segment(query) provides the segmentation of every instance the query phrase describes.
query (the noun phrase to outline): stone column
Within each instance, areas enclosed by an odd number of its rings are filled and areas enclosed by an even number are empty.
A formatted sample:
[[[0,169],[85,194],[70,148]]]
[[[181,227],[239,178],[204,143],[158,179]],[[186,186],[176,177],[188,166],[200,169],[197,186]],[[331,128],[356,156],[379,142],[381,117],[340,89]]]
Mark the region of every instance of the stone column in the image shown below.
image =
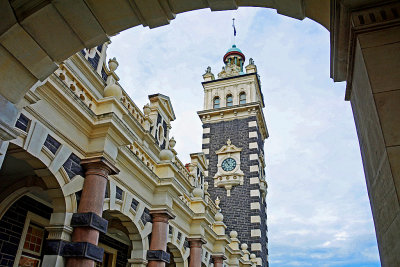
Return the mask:
[[[400,259],[400,192],[400,32],[399,19],[400,4],[397,0],[391,3],[385,2],[364,9],[344,10],[343,6],[333,25],[339,37],[339,41],[333,40],[335,55],[347,55],[336,62],[336,66],[342,66],[346,70],[347,80],[346,99],[350,100],[358,135],[369,197],[374,220],[381,261],[382,266],[398,266]],[[343,66],[340,62],[348,63]]]
[[[202,245],[208,243],[202,238],[189,238],[188,241],[189,241],[190,249],[190,258],[189,267],[201,267],[202,246]]]
[[[165,262],[169,263],[170,255],[166,252],[167,246],[168,224],[168,220],[175,218],[175,217],[171,212],[166,209],[161,210],[154,210],[149,212],[152,217],[152,229],[151,240],[148,252],[147,253],[148,267],[165,267]]]
[[[223,261],[227,259],[226,258],[223,254],[214,254],[216,255],[212,255],[213,263],[214,263],[214,267],[223,267]]]
[[[108,222],[102,218],[103,207],[108,175],[120,172],[108,161],[102,157],[97,158],[82,160],[81,164],[85,169],[85,180],[78,209],[78,213],[74,214],[72,218],[71,224],[74,228],[72,236],[72,242],[64,247],[64,256],[69,257],[67,264],[68,267],[94,267],[95,261],[102,261],[103,254],[103,250],[97,246],[99,236],[99,232],[107,233],[107,228]]]

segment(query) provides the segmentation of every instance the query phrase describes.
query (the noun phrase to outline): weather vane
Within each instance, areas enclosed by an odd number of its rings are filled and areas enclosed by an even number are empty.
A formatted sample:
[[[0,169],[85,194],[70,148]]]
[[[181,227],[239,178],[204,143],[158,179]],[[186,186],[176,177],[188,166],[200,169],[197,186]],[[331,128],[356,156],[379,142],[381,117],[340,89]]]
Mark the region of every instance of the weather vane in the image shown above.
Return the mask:
[[[232,19],[233,23],[232,25],[234,33],[233,42],[235,44],[236,31],[235,24],[235,18]]]

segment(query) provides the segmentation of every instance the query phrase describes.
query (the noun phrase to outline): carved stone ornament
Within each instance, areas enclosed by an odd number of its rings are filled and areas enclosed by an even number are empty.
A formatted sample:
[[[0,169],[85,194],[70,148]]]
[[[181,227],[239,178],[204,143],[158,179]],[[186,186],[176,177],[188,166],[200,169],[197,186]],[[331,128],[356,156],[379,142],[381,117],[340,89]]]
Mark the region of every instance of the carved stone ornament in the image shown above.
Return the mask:
[[[221,72],[218,74],[218,78],[225,78],[229,77],[238,76],[240,73],[240,67],[232,63],[231,63],[229,64],[228,64],[224,67],[223,67]]]
[[[217,172],[213,178],[215,187],[224,187],[227,191],[227,196],[230,196],[230,192],[233,187],[239,185],[243,185],[244,176],[243,172],[240,168],[240,154],[242,149],[237,147],[231,143],[230,139],[228,139],[227,144],[217,151],[215,152],[218,156]]]

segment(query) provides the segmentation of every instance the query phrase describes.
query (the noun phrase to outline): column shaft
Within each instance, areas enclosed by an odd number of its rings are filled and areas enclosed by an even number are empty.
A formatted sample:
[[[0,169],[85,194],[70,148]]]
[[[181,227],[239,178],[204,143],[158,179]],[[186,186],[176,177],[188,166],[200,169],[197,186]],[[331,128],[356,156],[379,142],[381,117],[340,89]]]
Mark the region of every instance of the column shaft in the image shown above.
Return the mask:
[[[223,255],[213,255],[212,257],[214,265],[214,267],[223,267],[223,261],[227,258]]]
[[[108,175],[113,174],[119,171],[102,158],[100,159],[83,161],[82,164],[86,170],[85,176],[85,180],[79,205],[78,210],[78,214],[93,213],[101,217],[102,216],[105,192],[107,184]],[[91,227],[84,227],[78,226],[74,228],[72,236],[72,242],[86,242],[97,246],[99,237],[99,231]],[[95,261],[84,257],[73,257],[68,259],[67,263],[67,267],[94,267]]]
[[[206,242],[204,239],[200,238],[189,238],[190,250],[190,258],[189,267],[201,267],[202,245],[206,243]]]
[[[165,267],[165,259],[166,255],[168,255],[166,251],[167,247],[168,224],[169,219],[173,219],[175,217],[169,211],[165,210],[156,210],[150,212],[152,219],[152,231],[151,240],[147,256],[148,262],[148,267]]]

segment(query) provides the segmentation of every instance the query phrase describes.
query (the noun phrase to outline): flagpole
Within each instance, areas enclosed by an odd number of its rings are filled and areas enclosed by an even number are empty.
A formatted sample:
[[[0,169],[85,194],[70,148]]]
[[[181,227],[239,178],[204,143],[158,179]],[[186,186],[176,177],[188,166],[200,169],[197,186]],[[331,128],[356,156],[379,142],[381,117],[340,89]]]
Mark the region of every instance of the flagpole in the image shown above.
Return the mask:
[[[233,44],[235,45],[236,30],[235,25],[235,18],[232,19],[233,23],[232,25],[234,33],[233,40]]]

